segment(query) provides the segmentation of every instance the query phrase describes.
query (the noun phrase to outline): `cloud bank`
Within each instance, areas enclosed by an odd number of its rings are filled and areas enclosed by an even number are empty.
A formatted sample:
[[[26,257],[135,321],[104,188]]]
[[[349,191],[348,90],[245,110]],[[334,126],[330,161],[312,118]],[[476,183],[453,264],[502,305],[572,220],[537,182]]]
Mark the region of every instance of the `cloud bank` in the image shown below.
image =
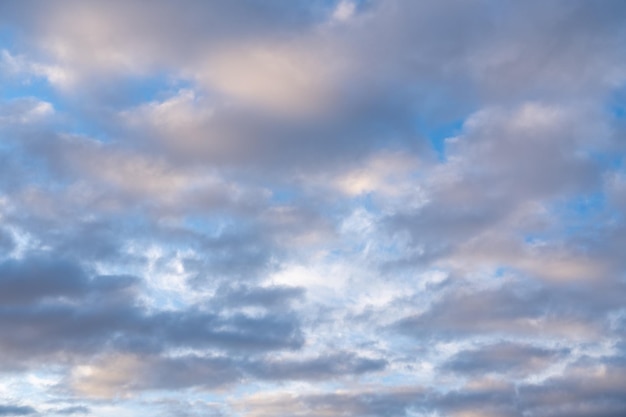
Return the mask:
[[[0,3],[0,415],[281,417],[286,416],[523,417],[622,416],[626,414],[626,168],[626,7],[622,1],[547,0],[455,0],[171,1],[27,0]]]

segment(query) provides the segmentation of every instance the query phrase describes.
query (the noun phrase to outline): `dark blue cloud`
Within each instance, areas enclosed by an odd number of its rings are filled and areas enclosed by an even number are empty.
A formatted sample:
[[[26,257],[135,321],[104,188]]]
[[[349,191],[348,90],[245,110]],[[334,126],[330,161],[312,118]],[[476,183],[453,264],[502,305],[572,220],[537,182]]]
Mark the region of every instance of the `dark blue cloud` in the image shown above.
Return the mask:
[[[20,416],[36,414],[37,412],[35,409],[29,406],[5,405],[0,405],[0,415],[5,416]]]

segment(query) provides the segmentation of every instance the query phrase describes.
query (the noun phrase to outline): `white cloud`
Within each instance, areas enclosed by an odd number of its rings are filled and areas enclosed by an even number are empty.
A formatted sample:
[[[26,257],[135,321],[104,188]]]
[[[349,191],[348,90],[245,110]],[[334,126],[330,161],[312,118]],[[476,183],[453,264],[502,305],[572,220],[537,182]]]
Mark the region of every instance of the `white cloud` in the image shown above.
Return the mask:
[[[356,6],[354,2],[349,0],[341,0],[337,5],[332,15],[333,20],[341,22],[346,21],[353,17],[356,10]]]

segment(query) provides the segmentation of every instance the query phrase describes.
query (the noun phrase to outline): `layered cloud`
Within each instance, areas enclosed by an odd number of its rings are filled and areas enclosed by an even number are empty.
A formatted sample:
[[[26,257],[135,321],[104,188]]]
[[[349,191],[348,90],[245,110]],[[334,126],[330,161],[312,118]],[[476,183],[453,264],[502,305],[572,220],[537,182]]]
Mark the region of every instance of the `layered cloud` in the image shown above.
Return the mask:
[[[626,311],[625,210],[626,7],[619,1],[368,0],[260,1],[28,1],[0,3],[0,416],[43,415],[154,416],[404,416],[499,417],[624,416]]]

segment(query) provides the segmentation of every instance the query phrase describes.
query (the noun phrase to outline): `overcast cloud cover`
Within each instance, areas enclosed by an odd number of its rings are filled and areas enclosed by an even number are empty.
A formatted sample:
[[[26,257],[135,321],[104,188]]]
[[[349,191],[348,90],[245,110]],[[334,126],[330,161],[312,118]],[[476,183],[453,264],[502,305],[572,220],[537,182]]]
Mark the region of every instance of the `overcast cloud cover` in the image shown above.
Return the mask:
[[[624,417],[626,410],[626,3],[622,0],[0,0],[0,416],[366,417]]]

